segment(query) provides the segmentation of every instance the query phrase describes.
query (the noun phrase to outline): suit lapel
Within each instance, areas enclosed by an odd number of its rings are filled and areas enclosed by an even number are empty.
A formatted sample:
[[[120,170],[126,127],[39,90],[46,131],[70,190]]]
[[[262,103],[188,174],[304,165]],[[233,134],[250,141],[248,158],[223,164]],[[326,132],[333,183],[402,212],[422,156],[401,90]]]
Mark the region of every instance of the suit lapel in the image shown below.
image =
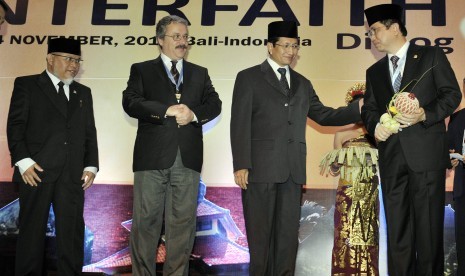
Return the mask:
[[[290,97],[292,98],[295,94],[300,86],[300,80],[297,76],[297,73],[292,69],[290,69],[290,77],[291,81],[290,88]]]
[[[274,73],[272,68],[269,64],[267,60],[265,60],[261,65],[261,71],[263,72],[264,76],[264,78],[270,85],[274,87],[276,91],[286,96],[286,94],[281,87],[279,83],[279,81],[275,73]]]
[[[67,111],[65,107],[59,102],[59,99],[57,93],[58,93],[50,78],[45,71],[39,76],[39,86],[43,92],[50,100],[63,116],[67,117]]]
[[[74,114],[77,108],[81,98],[78,91],[76,86],[74,82],[70,85],[69,90],[69,94],[68,113],[68,120],[70,120]]]
[[[401,84],[401,89],[405,87],[404,92],[414,92],[411,91],[421,76],[415,76],[418,72],[418,64],[422,56],[420,49],[413,44],[410,44],[409,48],[407,52],[406,60],[404,69],[404,73]],[[422,73],[424,72],[419,72]]]
[[[381,83],[386,84],[381,87],[386,87],[386,92],[389,96],[390,97],[394,94],[394,90],[392,86],[392,82],[390,73],[389,68],[389,62],[387,55],[385,57],[381,59],[378,65],[376,65],[380,67],[377,70],[379,73],[377,77],[379,77],[379,83]],[[378,94],[381,91],[377,91]]]
[[[180,102],[183,102],[183,97],[185,100],[185,96],[188,95],[189,95],[189,87],[191,87],[189,84],[191,83],[193,74],[193,65],[185,60],[183,60],[182,76],[183,76],[182,82],[181,85],[181,92],[182,94]]]
[[[172,101],[177,103],[173,84],[167,74],[165,66],[160,56],[159,57],[154,60],[153,60],[152,64],[153,74],[155,79],[160,79],[164,81],[160,84],[166,88],[159,89],[165,91],[169,92],[169,97]],[[185,81],[186,76],[184,74],[183,77]],[[184,62],[184,66],[186,64],[185,60]],[[185,89],[185,86],[182,87]]]

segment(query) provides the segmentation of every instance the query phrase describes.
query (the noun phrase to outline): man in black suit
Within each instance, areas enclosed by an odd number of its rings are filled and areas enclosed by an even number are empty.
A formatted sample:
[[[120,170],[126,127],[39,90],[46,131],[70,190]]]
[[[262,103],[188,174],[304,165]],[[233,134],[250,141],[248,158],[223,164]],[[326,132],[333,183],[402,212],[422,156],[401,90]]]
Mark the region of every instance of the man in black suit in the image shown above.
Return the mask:
[[[460,161],[456,158],[452,158],[452,165],[455,170],[454,177],[453,191],[454,205],[455,229],[457,260],[458,267],[457,265],[456,275],[461,276],[465,275],[465,194],[464,190],[465,182],[465,169],[463,159]],[[448,131],[449,151],[457,153],[464,157],[465,133],[465,109],[460,110],[451,115],[448,127]]]
[[[134,200],[130,247],[131,252],[133,275],[155,275],[155,256],[162,227],[164,214],[166,256],[163,270],[165,275],[187,275],[189,259],[196,231],[197,196],[203,159],[203,142],[202,125],[217,117],[221,111],[221,101],[211,82],[207,69],[191,63],[183,59],[187,53],[188,39],[187,21],[177,16],[166,16],[157,23],[156,34],[162,54],[154,60],[150,60],[132,65],[127,87],[123,94],[123,106],[128,115],[138,119],[138,130],[134,150],[133,168],[134,172]]]
[[[81,52],[79,40],[59,38],[49,40],[46,71],[38,75],[19,77],[15,80],[7,124],[7,135],[12,164],[15,168],[13,179],[19,186],[19,201],[20,205],[19,224],[19,233],[16,256],[15,275],[42,275],[45,238],[50,204],[52,204],[55,215],[57,254],[57,275],[76,275],[81,273],[84,255],[84,221],[83,217],[84,199],[84,191],[91,186],[97,173],[98,159],[97,137],[94,119],[91,89],[73,80],[80,68]]]
[[[404,24],[404,11],[400,6],[392,4],[384,4],[365,9],[369,29],[367,34],[378,51],[388,54],[369,68],[366,73],[367,86],[364,105],[362,109],[362,117],[368,132],[378,140],[380,176],[386,215],[388,239],[388,265],[389,275],[442,275],[444,270],[443,230],[445,195],[445,170],[450,164],[444,119],[453,113],[459,104],[462,96],[454,73],[443,51],[437,47],[419,46],[409,43],[406,39],[407,31]],[[394,134],[380,122],[380,116],[385,112],[389,102],[396,91],[412,92],[407,98],[418,99],[420,107],[411,114],[398,114],[395,118],[401,126],[401,132]]]
[[[297,55],[299,48],[297,23],[288,21],[277,21],[269,24],[267,49],[270,56],[262,64],[246,69],[238,73],[234,86],[231,116],[231,141],[235,182],[242,188],[242,199],[250,256],[249,275],[294,275],[298,242],[298,232],[300,216],[301,190],[306,180],[306,153],[307,149],[305,135],[307,116],[322,125],[342,125],[360,121],[359,103],[355,102],[345,108],[335,109],[322,105],[309,80],[289,67]]]

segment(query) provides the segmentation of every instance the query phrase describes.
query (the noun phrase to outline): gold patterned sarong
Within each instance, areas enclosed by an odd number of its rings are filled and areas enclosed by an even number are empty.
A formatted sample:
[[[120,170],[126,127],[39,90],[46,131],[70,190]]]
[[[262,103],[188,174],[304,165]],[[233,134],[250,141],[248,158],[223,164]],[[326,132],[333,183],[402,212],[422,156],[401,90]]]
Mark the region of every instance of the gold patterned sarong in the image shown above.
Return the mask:
[[[321,162],[322,172],[327,171],[333,162],[343,164],[340,170],[340,180],[337,188],[334,218],[334,242],[332,256],[332,275],[379,275],[378,268],[378,214],[379,210],[378,199],[378,183],[376,174],[377,150],[362,136],[344,143],[343,148],[329,152]]]

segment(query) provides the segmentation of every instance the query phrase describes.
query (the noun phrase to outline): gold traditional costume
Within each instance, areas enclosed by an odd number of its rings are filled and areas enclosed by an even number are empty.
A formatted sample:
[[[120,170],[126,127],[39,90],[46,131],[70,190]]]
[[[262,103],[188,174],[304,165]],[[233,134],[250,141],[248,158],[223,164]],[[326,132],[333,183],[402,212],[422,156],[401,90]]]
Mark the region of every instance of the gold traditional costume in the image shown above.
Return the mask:
[[[334,219],[334,243],[332,255],[332,275],[379,275],[378,268],[378,214],[379,210],[378,197],[378,178],[376,174],[376,168],[378,157],[377,148],[363,135],[344,142],[342,148],[333,150],[326,154],[320,164],[322,174],[340,174],[339,183],[337,189]],[[337,170],[334,170],[336,164]]]

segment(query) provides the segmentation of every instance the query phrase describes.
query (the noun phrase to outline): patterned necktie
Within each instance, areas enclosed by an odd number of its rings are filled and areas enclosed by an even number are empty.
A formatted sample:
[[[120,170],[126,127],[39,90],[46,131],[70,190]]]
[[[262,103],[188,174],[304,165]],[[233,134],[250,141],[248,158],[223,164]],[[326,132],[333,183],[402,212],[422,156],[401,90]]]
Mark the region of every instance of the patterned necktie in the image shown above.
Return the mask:
[[[172,75],[174,79],[176,85],[178,83],[179,77],[179,72],[176,67],[177,61],[178,60],[173,60],[171,61],[172,65],[170,72]]]
[[[284,68],[278,68],[277,70],[281,75],[279,82],[280,82],[280,86],[281,86],[287,97],[288,96],[290,95],[290,90],[289,85],[286,78],[286,69]]]
[[[394,92],[398,92],[400,88],[402,77],[400,72],[399,72],[394,82],[393,86]],[[390,59],[392,63],[393,67],[393,74],[394,74],[398,66],[399,57],[398,57],[394,55]]]

